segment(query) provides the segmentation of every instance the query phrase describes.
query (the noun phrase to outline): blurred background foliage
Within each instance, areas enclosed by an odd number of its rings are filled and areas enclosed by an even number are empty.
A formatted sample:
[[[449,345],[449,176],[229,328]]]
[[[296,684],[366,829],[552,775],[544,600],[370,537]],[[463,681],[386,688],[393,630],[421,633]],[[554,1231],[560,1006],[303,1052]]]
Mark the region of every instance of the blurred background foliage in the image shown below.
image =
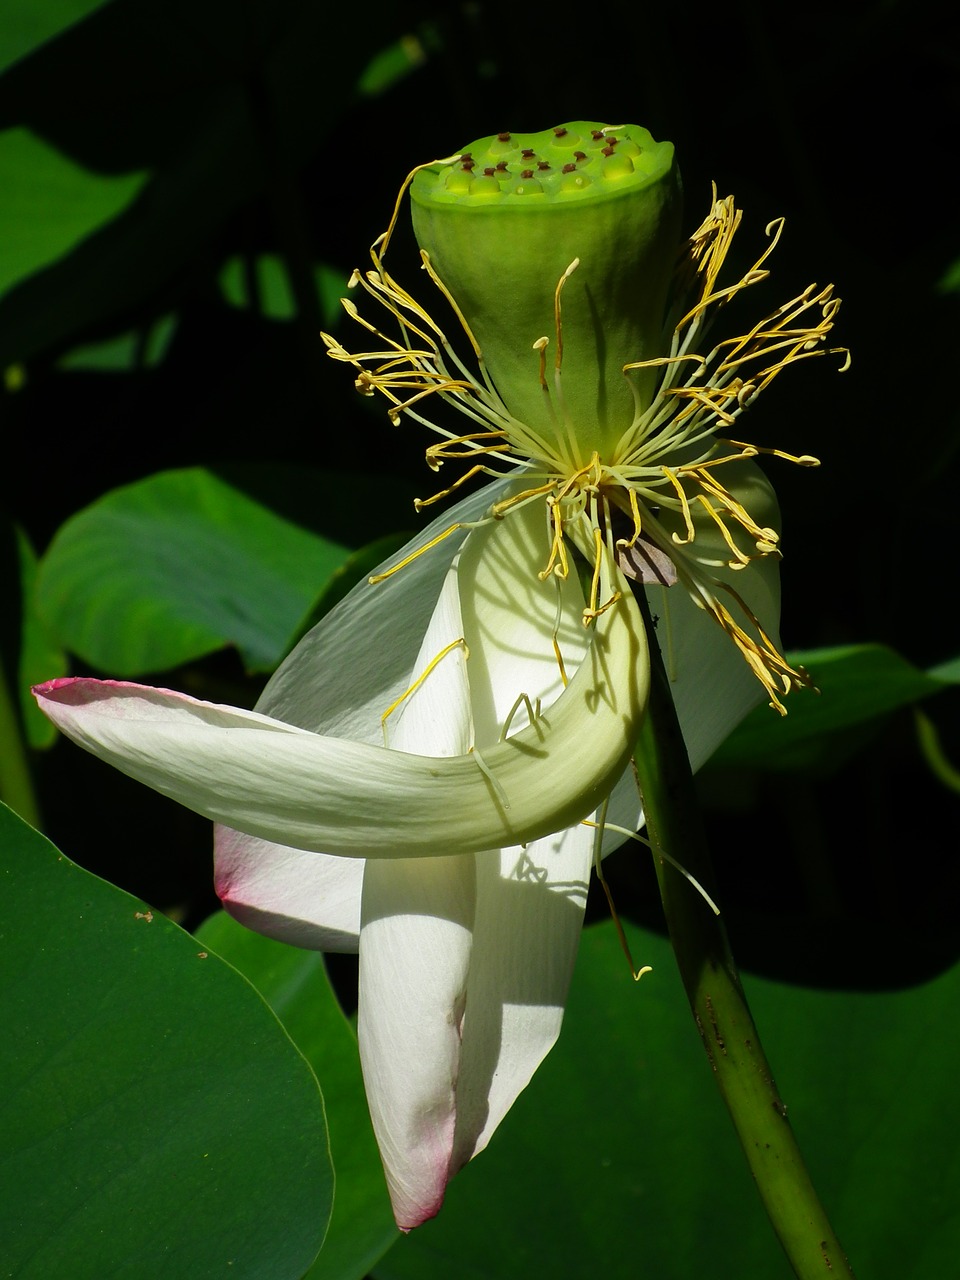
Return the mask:
[[[735,252],[744,266],[775,216],[787,217],[762,300],[771,307],[813,281],[834,281],[844,301],[834,336],[853,350],[852,369],[838,377],[833,360],[807,362],[776,383],[750,414],[749,439],[824,461],[816,472],[770,462],[784,513],[783,641],[806,654],[823,696],[793,699],[785,726],[759,713],[700,776],[728,928],[741,966],[764,980],[838,992],[911,989],[949,970],[958,957],[957,767],[960,757],[957,637],[952,607],[957,408],[945,385],[955,358],[960,258],[952,182],[958,51],[931,0],[759,5],[611,3],[575,15],[516,0],[439,3],[370,0],[337,10],[316,0],[9,0],[0,29],[0,387],[0,572],[6,596],[0,647],[8,689],[65,671],[135,677],[246,706],[307,621],[324,610],[416,521],[411,498],[431,491],[416,425],[392,426],[325,354],[318,331],[340,325],[339,292],[387,220],[408,169],[497,129],[538,129],[573,118],[637,121],[678,146],[691,231],[707,210],[712,180],[746,210]],[[44,830],[76,862],[194,926],[213,910],[207,825],[52,738],[23,705]],[[660,931],[655,877],[635,847],[610,859],[609,874],[622,916]],[[349,1007],[349,969],[336,975]]]

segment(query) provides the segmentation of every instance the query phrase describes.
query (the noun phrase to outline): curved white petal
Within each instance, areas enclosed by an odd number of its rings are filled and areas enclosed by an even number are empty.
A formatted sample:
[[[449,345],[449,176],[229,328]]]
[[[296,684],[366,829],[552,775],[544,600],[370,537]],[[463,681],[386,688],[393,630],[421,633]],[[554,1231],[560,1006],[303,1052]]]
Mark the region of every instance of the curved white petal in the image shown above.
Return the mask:
[[[499,524],[478,529],[464,547],[460,562],[462,578],[470,588],[461,592],[462,624],[471,655],[467,668],[478,747],[485,748],[499,741],[510,716],[511,731],[530,722],[525,697],[533,706],[539,698],[544,709],[553,705],[564,689],[557,653],[559,649],[568,679],[576,673],[590,646],[590,631],[582,623],[583,597],[575,571],[563,579],[550,575],[544,582],[539,578],[551,548],[543,505],[533,504],[515,511]],[[646,671],[645,647],[637,657]]]
[[[350,594],[314,628],[282,666],[286,678],[270,683],[256,706],[258,711],[306,728],[338,728],[351,740],[368,741],[367,722],[375,723],[377,743],[383,742],[382,712],[412,683],[414,660],[405,656],[398,636],[415,637],[419,645],[438,601],[426,595],[435,585],[438,568],[444,575],[463,538],[449,539],[396,576],[377,587],[364,583]],[[214,838],[215,886],[225,908],[248,928],[296,945],[325,950],[357,950],[359,935],[363,862],[289,847],[217,825]],[[439,708],[452,691],[442,682],[456,660],[455,656],[419,691],[418,700],[435,699]],[[378,690],[390,661],[396,662],[403,688],[390,687],[374,697],[355,688],[362,677]],[[353,716],[336,702],[349,686],[362,710]],[[474,519],[477,494],[459,509],[459,519]],[[403,704],[387,723],[392,735],[403,714]],[[442,519],[421,535],[427,541],[445,526]],[[403,580],[409,590],[399,595],[389,584]],[[466,698],[465,681],[461,680],[461,702]],[[492,499],[488,492],[482,500],[485,507]],[[429,573],[417,568],[430,562]],[[410,553],[412,543],[398,557]]]
[[[456,1082],[460,1067],[460,1026],[470,965],[475,892],[475,857],[466,853],[458,857],[368,860],[364,877],[359,979],[358,1037],[367,1096],[398,1226],[408,1230],[438,1212],[448,1182],[456,1116]],[[391,719],[390,738],[397,749],[422,751],[438,756],[462,755],[471,747],[473,732],[461,623],[457,570],[449,570],[415,664],[416,674],[426,673]]]
[[[579,937],[593,845],[593,831],[580,825],[527,847],[485,851],[472,858],[367,862],[360,955],[360,1041],[368,1096],[398,1223],[409,1229],[439,1211],[448,1179],[486,1143],[557,1037]],[[496,743],[520,693],[547,710],[563,688],[553,642],[557,635],[571,674],[588,649],[579,587],[540,582],[537,576],[549,547],[540,513],[527,509],[477,533],[466,543],[456,572],[464,584],[459,603],[442,595],[416,666],[426,670],[438,653],[446,654],[404,704],[393,743],[406,749],[463,750],[466,739],[451,738],[451,725],[468,725],[471,710],[479,742]],[[464,646],[447,647],[462,634],[468,640],[469,658],[463,661]],[[457,678],[470,681],[466,705]],[[474,921],[474,873],[478,897]]]
[[[563,695],[534,725],[476,754],[440,760],[312,734],[256,713],[205,703],[182,695],[119,682],[60,680],[35,688],[42,710],[74,741],[123,771],[213,820],[279,844],[348,856],[431,856],[527,842],[573,824],[597,806],[625,765],[646,699],[645,635],[633,600],[627,596],[597,620],[589,652]]]

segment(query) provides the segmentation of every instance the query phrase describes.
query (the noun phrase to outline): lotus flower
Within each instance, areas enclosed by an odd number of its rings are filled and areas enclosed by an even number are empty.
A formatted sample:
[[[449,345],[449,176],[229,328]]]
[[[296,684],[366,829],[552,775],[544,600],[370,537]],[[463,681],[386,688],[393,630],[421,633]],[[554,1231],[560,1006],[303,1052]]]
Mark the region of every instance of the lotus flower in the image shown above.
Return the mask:
[[[778,653],[777,503],[753,460],[760,448],[719,437],[784,366],[821,350],[837,304],[830,291],[811,288],[739,337],[695,353],[711,311],[763,278],[766,253],[740,281],[719,288],[716,279],[739,219],[731,200],[719,201],[687,244],[678,244],[679,184],[671,148],[636,127],[616,129],[581,122],[536,135],[497,135],[411,174],[416,228],[427,273],[459,322],[473,365],[383,265],[390,231],[372,249],[373,270],[353,278],[400,323],[390,338],[347,303],[376,346],[355,354],[325,335],[331,356],[355,365],[360,391],[387,396],[391,418],[423,421],[426,405],[447,403],[472,420],[466,435],[436,424],[443,440],[427,452],[431,467],[462,457],[495,480],[455,506],[332,611],[285,660],[253,712],[204,703],[173,692],[108,681],[57,680],[34,690],[43,709],[76,743],[217,822],[215,882],[226,908],[247,926],[301,946],[360,950],[359,1037],[367,1093],[398,1225],[407,1230],[437,1213],[452,1174],[482,1149],[557,1037],[580,930],[591,864],[614,827],[635,828],[642,815],[627,764],[644,708],[648,678],[647,640],[632,591],[642,584],[653,599],[691,764],[698,766],[764,691],[775,708],[802,678]]]

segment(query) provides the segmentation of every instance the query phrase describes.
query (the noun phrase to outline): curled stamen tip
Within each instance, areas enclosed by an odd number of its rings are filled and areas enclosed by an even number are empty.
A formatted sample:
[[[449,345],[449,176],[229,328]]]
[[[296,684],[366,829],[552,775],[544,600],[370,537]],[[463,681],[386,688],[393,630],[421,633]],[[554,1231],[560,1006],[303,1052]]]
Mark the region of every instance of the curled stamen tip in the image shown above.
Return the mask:
[[[361,274],[359,270],[355,268],[350,275],[347,286],[350,290],[354,288],[361,282]],[[346,302],[346,299],[341,299],[342,304]]]
[[[532,350],[543,351],[548,346],[549,340],[547,336],[542,336],[532,343]]]
[[[797,463],[802,466],[817,467],[821,465],[820,459],[811,455],[802,455],[797,458]]]
[[[580,265],[580,258],[576,257],[568,266],[563,273],[563,278],[567,280]]]

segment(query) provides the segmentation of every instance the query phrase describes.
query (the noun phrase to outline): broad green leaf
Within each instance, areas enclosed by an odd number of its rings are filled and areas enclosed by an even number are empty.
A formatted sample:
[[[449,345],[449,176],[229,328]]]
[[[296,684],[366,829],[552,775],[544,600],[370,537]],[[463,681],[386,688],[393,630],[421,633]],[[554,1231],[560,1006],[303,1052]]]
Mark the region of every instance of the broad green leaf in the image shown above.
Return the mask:
[[[76,866],[7,810],[0,809],[0,1074],[0,1251],[4,1273],[26,1280],[76,1280],[232,1277],[253,1280],[299,1280],[322,1242],[332,1202],[333,1184],[322,1105],[315,1076],[250,984],[158,912]]]
[[[789,697],[787,717],[780,719],[763,706],[753,711],[711,759],[714,764],[745,766],[764,770],[827,769],[837,767],[846,756],[838,748],[835,734],[868,727],[886,714],[947,688],[948,678],[940,673],[924,673],[892,650],[881,645],[867,644],[788,654],[791,664],[806,667],[819,692],[802,691]]]
[[[222,911],[209,918],[197,932],[197,939],[239,969],[266,999],[323,1084],[336,1184],[334,1211],[322,1252],[308,1274],[309,1280],[360,1280],[397,1237],[364,1093],[355,1033],[347,1021],[330,986],[322,955],[276,942],[243,928]]]
[[[561,1039],[486,1150],[452,1181],[440,1216],[401,1240],[374,1269],[376,1280],[527,1280],[532,1275],[677,1280],[709,1275],[713,1280],[788,1280],[792,1273],[766,1220],[698,1039],[668,944],[656,935],[629,930],[634,957],[654,970],[634,985],[609,923],[585,930]],[[960,1208],[954,1191],[960,1178],[960,1098],[955,1087],[955,1054],[946,1034],[960,999],[960,967],[926,985],[908,990],[872,995],[804,990],[758,979],[746,980],[747,993],[789,1113],[817,1187],[857,1273],[875,1280],[920,1280],[954,1274],[960,1242]]]
[[[82,167],[27,130],[11,129],[0,133],[0,187],[4,193],[0,206],[0,295],[19,280],[61,258],[89,234],[106,223],[131,203],[146,182],[144,173],[117,176],[96,174]]]
[[[49,628],[61,643],[93,666],[116,675],[131,676],[179,665],[229,644],[235,644],[251,669],[272,669],[285,650],[287,641],[318,591],[348,555],[345,548],[286,521],[210,473],[199,468],[167,472],[114,491],[73,517],[59,530],[42,561],[37,584],[38,605]]]
[[[5,0],[3,20],[0,24],[0,71],[103,4],[106,0],[45,0],[39,5],[36,0]]]

